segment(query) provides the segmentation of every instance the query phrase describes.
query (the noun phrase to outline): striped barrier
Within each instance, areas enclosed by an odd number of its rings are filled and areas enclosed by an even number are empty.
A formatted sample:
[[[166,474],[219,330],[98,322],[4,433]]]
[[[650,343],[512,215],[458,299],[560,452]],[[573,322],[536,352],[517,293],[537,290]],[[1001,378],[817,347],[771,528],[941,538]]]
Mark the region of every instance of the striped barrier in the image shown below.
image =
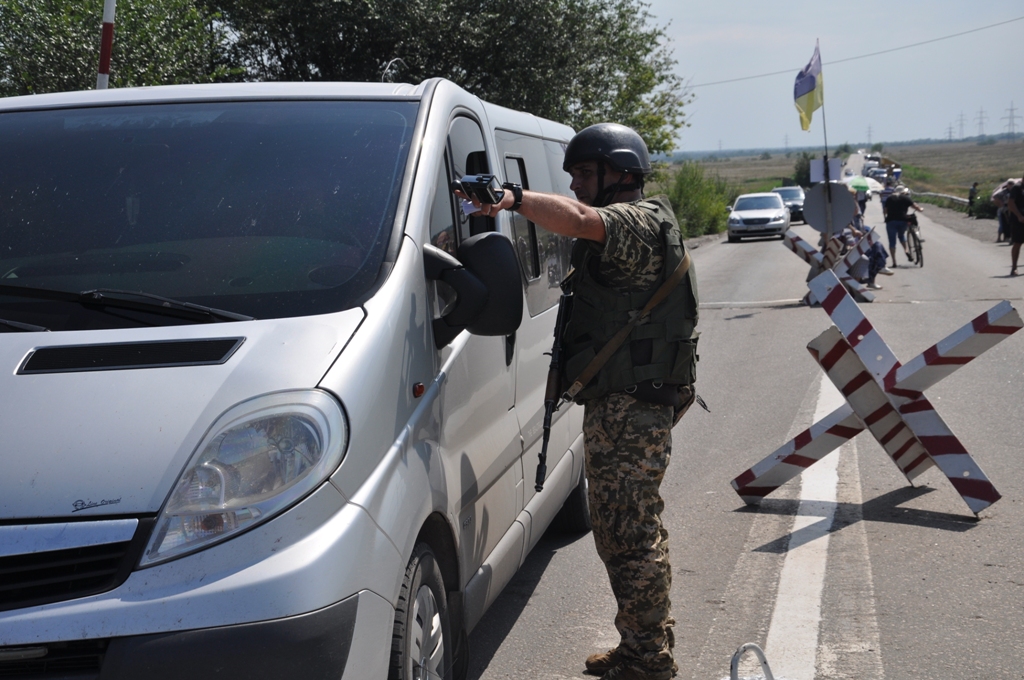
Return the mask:
[[[924,391],[1023,327],[1019,313],[1005,300],[932,346],[906,364],[901,364],[833,272],[825,272],[808,284],[835,324],[808,344],[811,353],[848,402],[733,480],[731,485],[747,504],[758,504],[761,499],[867,428],[910,482],[930,467],[937,466],[976,515],[1000,498],[1000,494],[924,395]]]
[[[843,284],[859,302],[874,302],[874,296],[864,285],[850,275],[849,271],[860,258],[866,255],[871,246],[882,239],[875,228],[868,228],[863,237],[840,259],[839,255],[843,243],[833,236],[822,253],[790,229],[784,234],[783,244],[811,265],[808,282],[826,270],[833,270]],[[811,307],[821,303],[810,290],[804,298],[804,303]]]

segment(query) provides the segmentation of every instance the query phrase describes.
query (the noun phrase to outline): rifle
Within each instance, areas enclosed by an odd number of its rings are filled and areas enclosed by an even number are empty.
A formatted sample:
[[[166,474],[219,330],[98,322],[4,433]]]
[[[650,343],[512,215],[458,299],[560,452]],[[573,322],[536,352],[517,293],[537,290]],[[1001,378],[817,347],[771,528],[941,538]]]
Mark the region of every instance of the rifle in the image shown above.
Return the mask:
[[[561,380],[563,341],[565,328],[571,313],[571,309],[573,301],[572,294],[563,292],[560,297],[554,332],[554,337],[544,399],[545,411],[543,421],[543,434],[542,443],[536,475],[535,490],[541,493],[546,476],[546,467],[547,449],[549,444],[552,415],[560,406],[562,397]]]

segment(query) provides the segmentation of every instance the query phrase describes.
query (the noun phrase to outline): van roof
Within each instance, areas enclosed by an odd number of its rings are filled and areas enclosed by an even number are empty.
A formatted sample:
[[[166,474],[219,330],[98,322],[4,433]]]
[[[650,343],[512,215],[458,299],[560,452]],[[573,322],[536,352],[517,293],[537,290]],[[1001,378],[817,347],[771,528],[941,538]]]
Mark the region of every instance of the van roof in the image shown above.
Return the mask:
[[[428,88],[430,80],[418,85],[399,83],[296,82],[201,84],[122,88],[79,91],[0,98],[0,112],[22,110],[86,106],[194,101],[292,99],[421,99]]]

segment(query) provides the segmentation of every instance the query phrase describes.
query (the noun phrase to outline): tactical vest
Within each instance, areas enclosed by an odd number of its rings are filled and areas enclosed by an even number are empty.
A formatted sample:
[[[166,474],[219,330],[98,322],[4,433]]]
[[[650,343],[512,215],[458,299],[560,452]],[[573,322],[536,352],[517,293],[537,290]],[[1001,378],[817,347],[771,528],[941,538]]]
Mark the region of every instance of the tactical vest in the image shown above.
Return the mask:
[[[696,379],[698,299],[695,271],[692,263],[687,273],[666,299],[653,308],[648,321],[635,327],[629,337],[584,389],[576,397],[577,403],[620,391],[626,391],[643,382],[686,385],[693,384]],[[677,222],[666,197],[658,197],[636,203],[658,221],[665,250],[661,278],[648,290],[642,292],[620,293],[599,283],[592,274],[600,254],[600,245],[580,238],[574,245],[572,255],[573,272],[571,282],[574,298],[572,312],[564,337],[565,355],[563,385],[571,384],[609,339],[629,322],[631,313],[640,311],[665,279],[669,277],[683,258],[685,252]]]

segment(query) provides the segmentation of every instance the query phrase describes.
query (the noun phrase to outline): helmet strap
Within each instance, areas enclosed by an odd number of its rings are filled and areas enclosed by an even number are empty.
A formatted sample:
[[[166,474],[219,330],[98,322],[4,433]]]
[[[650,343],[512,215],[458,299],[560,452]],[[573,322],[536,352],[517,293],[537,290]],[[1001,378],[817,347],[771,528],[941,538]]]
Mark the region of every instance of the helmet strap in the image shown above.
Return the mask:
[[[598,179],[597,196],[593,207],[605,207],[611,204],[615,196],[620,192],[630,192],[638,189],[643,197],[644,182],[642,176],[638,182],[627,184],[620,181],[604,188],[605,170],[605,163],[599,160],[598,165]],[[620,173],[625,175],[630,173]]]

